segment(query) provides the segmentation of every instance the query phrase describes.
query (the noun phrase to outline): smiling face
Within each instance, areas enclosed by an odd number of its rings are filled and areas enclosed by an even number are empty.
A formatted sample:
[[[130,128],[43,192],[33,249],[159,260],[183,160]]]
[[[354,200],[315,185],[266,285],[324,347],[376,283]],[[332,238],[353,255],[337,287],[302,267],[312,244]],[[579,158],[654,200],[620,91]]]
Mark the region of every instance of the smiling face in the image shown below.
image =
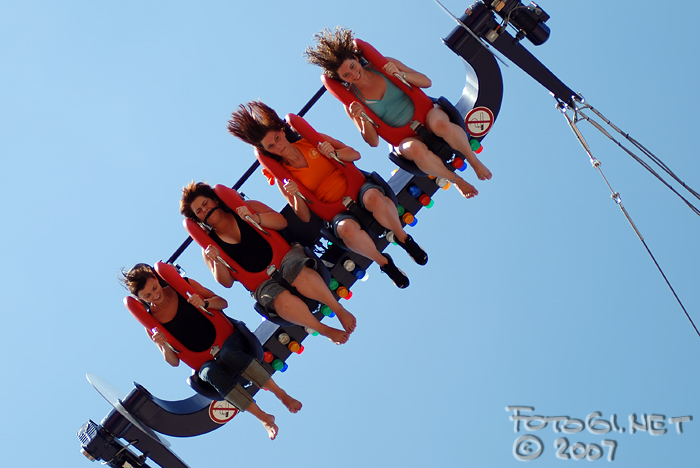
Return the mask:
[[[210,198],[203,196],[198,196],[192,201],[191,205],[191,209],[194,213],[198,220],[204,222],[207,217],[212,210],[219,208],[218,203],[214,200]],[[217,210],[205,221],[208,223],[215,222],[217,218],[219,210]]]
[[[356,58],[351,59],[346,59],[338,69],[337,72],[338,75],[341,80],[350,83],[354,83],[361,80],[364,74],[364,69]]]
[[[284,130],[272,130],[267,133],[260,143],[263,149],[272,154],[284,158],[289,154],[289,146],[290,144],[286,137]]]
[[[146,282],[145,286],[137,292],[137,297],[142,300],[152,305],[156,305],[163,301],[163,290],[158,280],[154,277],[150,277]]]

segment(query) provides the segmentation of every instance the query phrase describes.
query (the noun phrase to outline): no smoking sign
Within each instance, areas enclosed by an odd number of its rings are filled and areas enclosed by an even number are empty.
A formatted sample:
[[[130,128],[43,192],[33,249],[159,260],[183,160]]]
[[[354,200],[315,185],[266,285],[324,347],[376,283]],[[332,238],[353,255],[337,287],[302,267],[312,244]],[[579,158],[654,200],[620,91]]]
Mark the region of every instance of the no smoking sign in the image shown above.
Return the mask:
[[[224,424],[231,420],[239,411],[230,403],[224,400],[222,401],[212,401],[209,407],[209,415],[212,420],[213,421],[218,424]]]
[[[466,116],[465,121],[467,132],[473,137],[481,137],[487,134],[492,128],[495,118],[491,110],[485,107],[478,107],[471,110]]]

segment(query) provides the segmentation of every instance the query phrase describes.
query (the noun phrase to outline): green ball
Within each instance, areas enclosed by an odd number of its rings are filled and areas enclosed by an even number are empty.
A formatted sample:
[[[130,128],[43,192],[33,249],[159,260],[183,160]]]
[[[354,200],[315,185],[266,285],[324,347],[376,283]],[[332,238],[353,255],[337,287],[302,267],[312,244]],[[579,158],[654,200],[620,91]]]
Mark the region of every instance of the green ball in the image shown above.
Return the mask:
[[[403,215],[405,212],[405,210],[403,206],[399,204],[397,207],[398,213],[399,216],[403,216]]]
[[[274,370],[279,371],[284,367],[284,362],[279,359],[275,359],[272,363],[272,366]]]
[[[471,149],[474,151],[478,150],[481,145],[479,141],[480,140],[472,139],[471,138],[470,143]]]
[[[339,286],[339,285],[338,281],[334,278],[331,278],[331,280],[329,286],[329,287],[331,291],[335,291]]]

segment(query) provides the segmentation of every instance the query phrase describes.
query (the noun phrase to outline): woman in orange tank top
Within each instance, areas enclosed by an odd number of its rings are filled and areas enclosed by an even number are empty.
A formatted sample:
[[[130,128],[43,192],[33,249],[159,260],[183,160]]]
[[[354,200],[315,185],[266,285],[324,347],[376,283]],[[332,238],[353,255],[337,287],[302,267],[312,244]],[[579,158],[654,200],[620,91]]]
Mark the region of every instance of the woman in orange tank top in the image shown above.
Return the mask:
[[[324,202],[333,202],[343,198],[348,184],[344,176],[328,159],[334,152],[340,160],[352,162],[361,158],[357,151],[326,135],[321,135],[323,142],[314,147],[304,139],[290,144],[285,134],[285,122],[269,107],[258,100],[241,106],[233,113],[228,127],[231,134],[256,147],[265,154],[277,160],[302,184]],[[399,219],[396,207],[378,185],[369,182],[359,191],[358,201],[382,226],[393,231],[398,244],[420,265],[427,263],[427,255],[404,230]],[[405,274],[396,267],[391,257],[378,251],[373,241],[350,214],[332,227],[349,249],[376,262],[400,289],[409,286],[409,281]],[[278,187],[301,220],[306,222],[310,220],[310,211],[304,200],[299,196],[297,182],[277,180]]]

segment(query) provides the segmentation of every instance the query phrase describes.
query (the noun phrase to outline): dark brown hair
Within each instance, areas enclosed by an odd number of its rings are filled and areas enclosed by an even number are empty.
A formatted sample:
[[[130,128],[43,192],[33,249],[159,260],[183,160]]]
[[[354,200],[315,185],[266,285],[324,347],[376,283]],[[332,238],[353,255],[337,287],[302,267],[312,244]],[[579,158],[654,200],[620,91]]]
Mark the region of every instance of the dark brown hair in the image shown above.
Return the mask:
[[[213,189],[209,184],[202,182],[194,183],[196,182],[192,181],[182,189],[182,196],[180,202],[180,213],[184,216],[198,222],[200,221],[192,210],[191,208],[191,204],[197,197],[202,196],[217,201],[222,208],[225,206],[218,197]]]
[[[157,278],[155,270],[150,265],[143,263],[138,263],[126,272],[123,268],[121,271],[122,277],[120,281],[125,288],[134,296],[138,297],[138,292],[142,290],[145,286],[147,281],[152,278]]]
[[[285,123],[272,108],[260,101],[253,101],[246,104],[239,105],[237,110],[233,112],[228,124],[228,129],[230,133],[245,142],[257,148],[264,154],[277,160],[281,159],[279,157],[270,153],[263,148],[262,141],[270,131],[279,131],[286,127]]]
[[[315,47],[309,47],[305,50],[304,54],[308,62],[312,64],[317,65],[324,69],[324,73],[329,77],[342,82],[337,72],[341,65],[348,59],[356,58],[356,53],[353,41],[354,37],[354,33],[350,30],[337,26],[333,32],[327,28],[314,35],[316,42]]]

